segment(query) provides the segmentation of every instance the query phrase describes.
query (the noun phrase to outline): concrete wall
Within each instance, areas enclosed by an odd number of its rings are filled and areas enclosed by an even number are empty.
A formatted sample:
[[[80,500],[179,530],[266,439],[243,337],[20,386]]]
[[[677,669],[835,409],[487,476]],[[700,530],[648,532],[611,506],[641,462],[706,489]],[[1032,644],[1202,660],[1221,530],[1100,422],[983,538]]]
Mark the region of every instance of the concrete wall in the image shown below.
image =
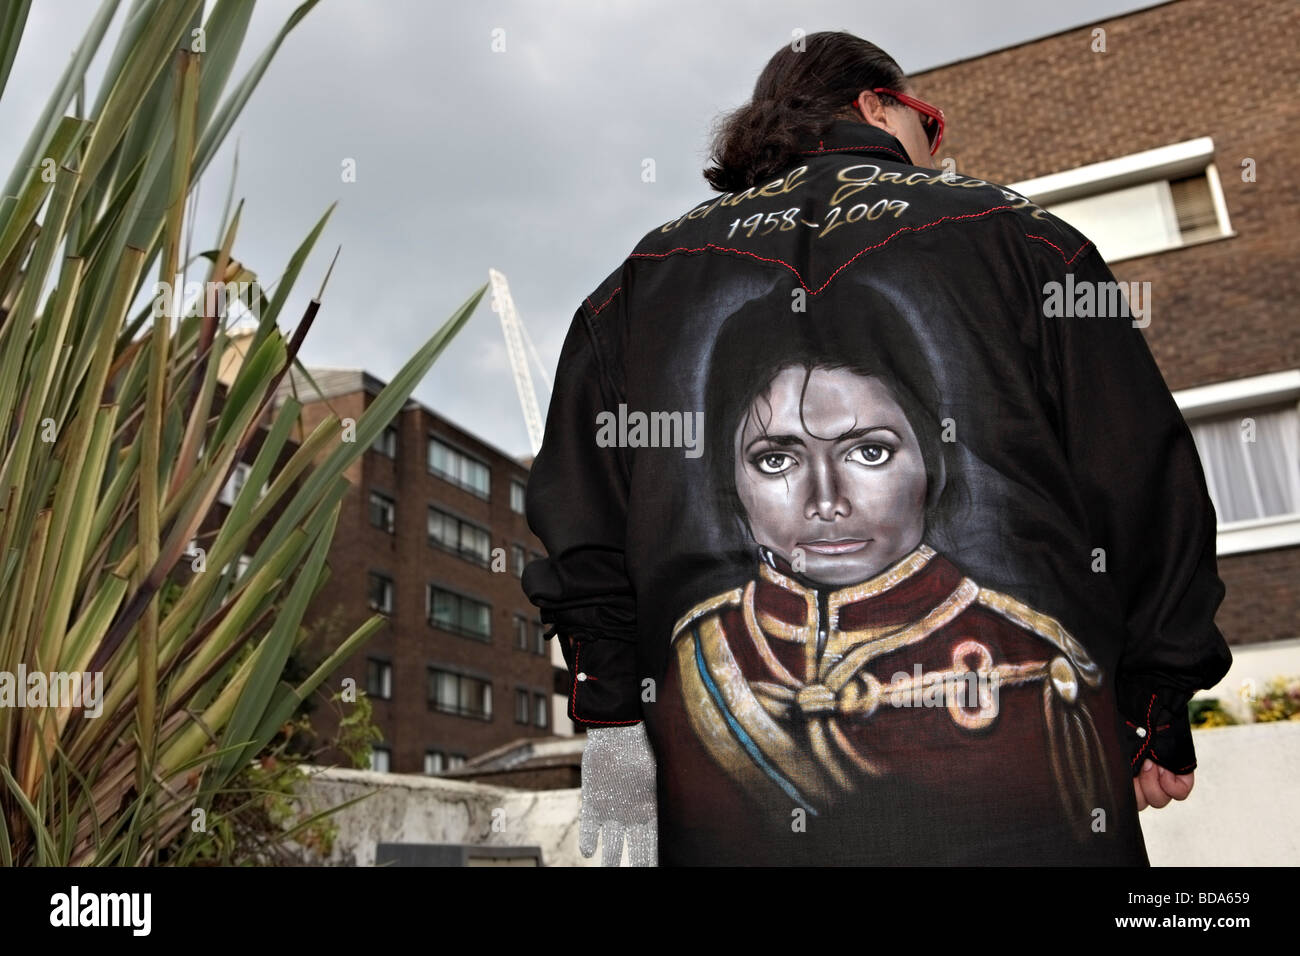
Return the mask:
[[[1194,735],[1199,765],[1194,790],[1187,800],[1140,813],[1152,866],[1229,866],[1294,865],[1300,858],[1300,816],[1295,810],[1300,792],[1300,721],[1197,730]],[[317,809],[372,791],[377,795],[339,813],[340,832],[332,862],[343,865],[373,865],[378,842],[475,844],[489,846],[539,846],[546,866],[596,865],[600,855],[584,860],[577,850],[580,790],[523,791],[426,777],[328,769],[314,776],[304,787],[304,798]]]
[[[1300,859],[1300,813],[1296,813],[1300,795],[1300,720],[1196,730],[1193,737],[1198,760],[1194,788],[1186,801],[1174,801],[1160,810],[1149,808],[1140,814],[1152,866],[1294,866]]]
[[[540,846],[545,866],[593,865],[600,859],[584,860],[577,850],[580,791],[576,789],[537,791],[517,790],[416,775],[378,773],[359,770],[327,769],[314,774],[301,791],[305,804],[317,810],[369,793],[370,797],[337,813],[338,833],[331,864],[373,866],[378,843],[466,844],[499,847]]]

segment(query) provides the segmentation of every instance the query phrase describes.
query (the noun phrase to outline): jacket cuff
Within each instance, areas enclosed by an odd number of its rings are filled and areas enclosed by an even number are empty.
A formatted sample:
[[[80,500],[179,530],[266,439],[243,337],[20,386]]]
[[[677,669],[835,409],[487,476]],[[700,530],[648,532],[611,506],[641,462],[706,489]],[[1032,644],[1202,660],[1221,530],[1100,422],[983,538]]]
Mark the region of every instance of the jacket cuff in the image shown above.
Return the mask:
[[[1133,776],[1138,776],[1146,758],[1178,775],[1193,771],[1197,764],[1192,738],[1188,706],[1193,693],[1169,685],[1120,682],[1117,701],[1121,717],[1120,729],[1130,762]]]
[[[641,722],[640,685],[637,676],[636,645],[618,640],[594,638],[584,633],[566,633],[558,636],[562,652],[570,673],[571,687],[568,699],[568,716],[577,723],[590,727],[604,727],[630,725]],[[553,628],[546,636],[555,633]]]

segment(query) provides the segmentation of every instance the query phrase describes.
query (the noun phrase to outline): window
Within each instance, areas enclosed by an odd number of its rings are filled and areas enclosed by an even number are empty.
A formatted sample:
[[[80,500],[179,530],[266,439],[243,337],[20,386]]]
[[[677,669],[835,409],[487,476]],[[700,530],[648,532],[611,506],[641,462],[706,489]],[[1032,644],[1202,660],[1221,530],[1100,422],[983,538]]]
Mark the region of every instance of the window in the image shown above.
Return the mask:
[[[371,748],[370,763],[370,770],[380,772],[391,772],[391,749],[383,746],[375,746]]]
[[[367,695],[379,699],[391,699],[392,689],[392,667],[389,662],[370,657],[367,661]]]
[[[391,498],[378,492],[370,491],[369,508],[370,522],[373,526],[392,534],[395,527],[395,501]]]
[[[517,649],[524,650],[528,650],[530,646],[530,626],[528,620],[524,617],[516,615],[514,619],[515,635],[515,645]]]
[[[251,465],[243,462],[237,462],[228,478],[219,495],[219,501],[228,506],[233,506],[238,496],[242,490],[251,472]]]
[[[491,606],[430,584],[427,590],[429,623],[439,628],[484,641],[490,640],[491,632]]]
[[[547,651],[546,640],[545,636],[546,628],[541,621],[534,621],[534,641],[533,648],[534,652],[540,655],[546,655]]]
[[[393,605],[393,580],[387,576],[377,572],[369,572],[369,605],[371,609],[386,613],[392,613]]]
[[[1218,555],[1300,545],[1300,368],[1182,390],[1173,394],[1196,442],[1207,485],[1218,519]]]
[[[515,719],[516,723],[525,724],[530,723],[530,693],[526,690],[516,689],[516,698]]]
[[[464,765],[466,761],[466,755],[462,754],[451,754],[448,758],[448,769],[455,769]]]
[[[534,694],[534,722],[536,727],[546,729],[549,725],[549,701],[547,695],[543,694]]]
[[[1215,164],[1213,139],[1203,137],[1010,185],[1012,189],[1077,228],[1096,244],[1098,251],[1108,263],[1233,235]]]
[[[391,459],[395,459],[397,455],[397,442],[398,432],[396,426],[389,425],[377,436],[371,446],[373,450]]]
[[[1207,485],[1221,524],[1300,514],[1300,419],[1295,401],[1266,407],[1242,409],[1231,413],[1193,421],[1190,425],[1205,470]]]
[[[525,565],[527,561],[525,549],[515,544],[512,548],[512,554],[513,564],[517,576],[522,577]]]
[[[491,565],[491,538],[488,530],[464,521],[449,513],[431,506],[429,507],[427,531],[430,544],[453,552],[466,559],[485,566]]]
[[[489,498],[490,490],[490,470],[487,465],[462,453],[436,438],[430,437],[428,443],[428,467],[435,474],[485,499]]]
[[[492,714],[492,700],[491,685],[488,681],[446,670],[429,668],[429,705],[432,710],[490,721]]]
[[[510,485],[510,505],[512,510],[517,513],[521,514],[525,514],[526,491],[526,487],[524,483],[512,478]]]
[[[442,751],[436,750],[429,750],[425,752],[424,763],[424,773],[427,775],[435,775],[441,773],[446,767],[446,756]]]
[[[251,556],[245,553],[241,553],[235,560],[234,580],[237,580],[243,577],[245,573],[250,566],[252,560]],[[228,563],[221,570],[224,575],[232,566]],[[194,556],[190,555],[191,562]]]
[[[491,557],[491,543],[490,534],[487,530],[462,522],[460,526],[460,538],[459,547],[460,553],[484,564],[490,563]]]

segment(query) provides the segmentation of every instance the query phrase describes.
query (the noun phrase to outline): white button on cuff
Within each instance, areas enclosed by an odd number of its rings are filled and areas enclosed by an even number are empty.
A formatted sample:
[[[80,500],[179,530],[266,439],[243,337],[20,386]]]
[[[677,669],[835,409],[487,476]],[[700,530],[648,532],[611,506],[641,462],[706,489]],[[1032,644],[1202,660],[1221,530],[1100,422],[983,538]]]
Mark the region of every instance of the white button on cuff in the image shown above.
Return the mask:
[[[1140,727],[1136,729],[1136,734],[1140,737],[1144,737],[1148,734],[1145,728]]]
[[[588,678],[585,672],[581,672],[575,677],[579,681],[584,681]]]

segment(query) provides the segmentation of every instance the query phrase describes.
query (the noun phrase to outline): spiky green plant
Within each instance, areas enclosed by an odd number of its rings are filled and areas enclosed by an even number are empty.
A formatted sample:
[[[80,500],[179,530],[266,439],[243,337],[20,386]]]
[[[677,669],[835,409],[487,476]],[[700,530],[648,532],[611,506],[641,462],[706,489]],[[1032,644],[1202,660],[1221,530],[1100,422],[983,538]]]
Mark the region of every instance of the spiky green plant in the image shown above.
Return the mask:
[[[93,104],[84,106],[86,66],[104,41],[120,0],[103,0],[14,166],[0,205],[0,673],[103,673],[102,714],[91,719],[76,703],[0,708],[0,863],[145,865],[182,840],[220,792],[331,672],[382,624],[378,614],[351,633],[310,677],[294,686],[281,679],[285,661],[305,633],[303,612],[328,575],[326,558],[347,484],[344,472],[382,431],[477,305],[486,287],[480,287],[398,373],[352,428],[327,417],[294,449],[288,441],[300,404],[291,397],[269,417],[276,388],[296,358],[320,304],[317,294],[288,339],[277,324],[306,260],[329,218],[326,212],[291,258],[269,299],[259,290],[249,303],[259,322],[246,356],[225,393],[217,385],[228,316],[203,296],[189,309],[138,307],[155,264],[159,283],[201,266],[209,283],[233,283],[256,276],[233,256],[240,211],[228,212],[215,249],[182,261],[186,201],[287,34],[317,2],[309,0],[295,10],[244,78],[226,90],[253,9],[253,0],[216,0],[204,15],[202,0],[133,0]],[[186,550],[235,466],[247,454],[252,473],[210,542],[203,573],[191,574]],[[26,23],[27,3],[17,2],[0,12],[0,96]],[[160,600],[167,583],[182,583],[176,600]],[[249,550],[252,563],[238,576],[231,568]],[[266,522],[270,529],[253,549],[249,535]]]

